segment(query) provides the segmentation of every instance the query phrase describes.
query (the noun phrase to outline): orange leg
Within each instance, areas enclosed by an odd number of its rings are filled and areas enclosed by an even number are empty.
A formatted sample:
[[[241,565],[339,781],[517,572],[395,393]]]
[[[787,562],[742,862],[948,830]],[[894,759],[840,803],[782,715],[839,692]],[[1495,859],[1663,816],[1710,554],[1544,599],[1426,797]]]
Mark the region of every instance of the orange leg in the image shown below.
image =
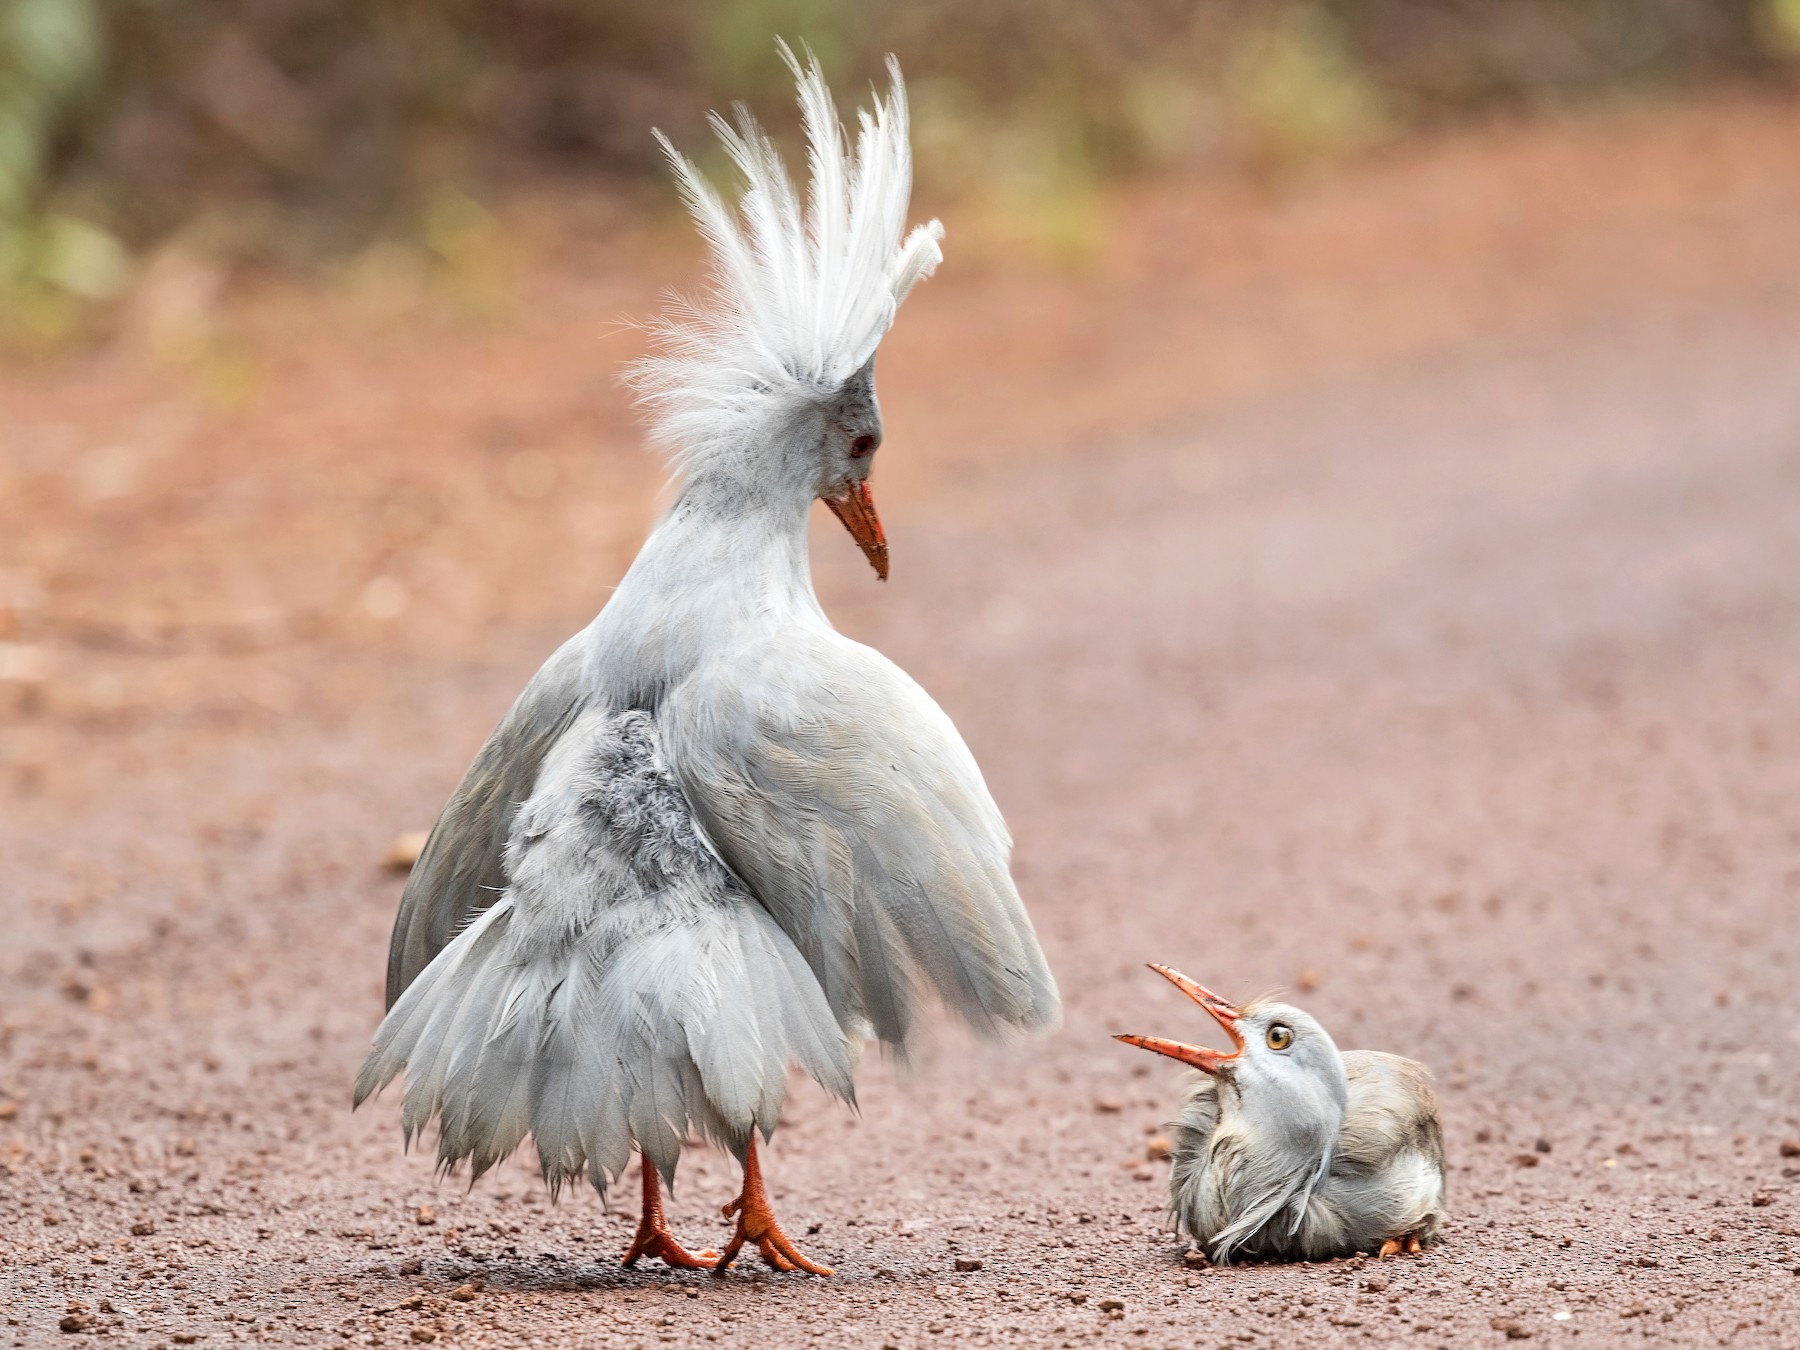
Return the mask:
[[[831,1268],[812,1261],[802,1254],[780,1227],[771,1209],[763,1184],[754,1134],[750,1141],[745,1164],[743,1189],[738,1199],[725,1206],[722,1212],[726,1217],[737,1216],[737,1227],[731,1240],[713,1266],[714,1273],[722,1277],[747,1240],[754,1243],[766,1264],[778,1271],[804,1270],[817,1275],[828,1276],[834,1273]]]
[[[709,1269],[718,1255],[711,1249],[691,1254],[674,1239],[666,1224],[657,1169],[648,1158],[640,1154],[643,1192],[643,1207],[636,1237],[620,1263],[631,1268],[641,1257],[648,1256],[659,1259],[669,1266],[686,1269]]]
[[[1386,1239],[1379,1251],[1378,1259],[1401,1254],[1416,1255],[1422,1251],[1422,1242],[1416,1233],[1408,1233],[1395,1238]]]

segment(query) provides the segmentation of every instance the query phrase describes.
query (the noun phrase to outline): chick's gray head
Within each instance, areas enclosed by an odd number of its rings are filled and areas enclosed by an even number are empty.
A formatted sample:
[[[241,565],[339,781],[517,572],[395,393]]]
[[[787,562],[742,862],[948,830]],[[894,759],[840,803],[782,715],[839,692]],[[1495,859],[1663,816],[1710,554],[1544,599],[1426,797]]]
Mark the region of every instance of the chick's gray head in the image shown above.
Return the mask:
[[[1230,1053],[1158,1037],[1122,1033],[1117,1040],[1176,1059],[1218,1079],[1232,1090],[1220,1092],[1221,1110],[1237,1110],[1275,1122],[1332,1121],[1340,1120],[1347,1100],[1348,1085],[1342,1057],[1330,1034],[1307,1012],[1284,1003],[1260,998],[1240,1007],[1166,966],[1151,966],[1207,1012],[1232,1041],[1235,1047]]]
[[[1302,1010],[1280,1002],[1257,1000],[1243,1008],[1238,1021],[1243,1039],[1243,1050],[1225,1065],[1236,1088],[1237,1106],[1246,1116],[1266,1120],[1270,1128],[1311,1137],[1322,1132],[1334,1139],[1348,1099],[1348,1083],[1342,1059],[1334,1040],[1315,1019]]]

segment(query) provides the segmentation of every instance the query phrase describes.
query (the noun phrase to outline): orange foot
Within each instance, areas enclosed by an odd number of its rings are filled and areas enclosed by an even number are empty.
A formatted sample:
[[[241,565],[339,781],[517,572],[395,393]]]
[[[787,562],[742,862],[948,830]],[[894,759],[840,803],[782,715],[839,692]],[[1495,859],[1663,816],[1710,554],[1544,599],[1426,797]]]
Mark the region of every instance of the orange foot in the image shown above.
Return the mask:
[[[668,1266],[685,1269],[711,1269],[718,1255],[711,1249],[691,1254],[677,1242],[668,1229],[664,1213],[657,1170],[647,1157],[639,1156],[643,1182],[643,1209],[636,1235],[620,1264],[631,1268],[641,1257],[648,1256],[662,1261]]]
[[[726,1217],[737,1216],[737,1225],[733,1237],[712,1267],[716,1276],[723,1276],[746,1242],[754,1242],[764,1262],[777,1271],[803,1270],[821,1276],[833,1275],[832,1268],[814,1262],[801,1253],[779,1225],[770,1207],[761,1176],[755,1135],[750,1140],[745,1166],[743,1190],[738,1199],[725,1206],[722,1212]]]
[[[1422,1242],[1416,1233],[1408,1233],[1398,1237],[1385,1240],[1377,1256],[1383,1258],[1400,1254],[1417,1255],[1422,1251]]]

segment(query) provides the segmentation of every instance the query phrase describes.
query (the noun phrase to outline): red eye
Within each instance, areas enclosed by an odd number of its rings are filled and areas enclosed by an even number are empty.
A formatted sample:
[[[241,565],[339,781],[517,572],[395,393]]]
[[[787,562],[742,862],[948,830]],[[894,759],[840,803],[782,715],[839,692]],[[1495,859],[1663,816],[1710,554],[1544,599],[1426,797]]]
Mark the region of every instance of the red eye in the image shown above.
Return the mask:
[[[851,444],[850,454],[852,458],[860,458],[865,457],[872,453],[876,447],[876,439],[871,435],[864,434],[856,437]]]

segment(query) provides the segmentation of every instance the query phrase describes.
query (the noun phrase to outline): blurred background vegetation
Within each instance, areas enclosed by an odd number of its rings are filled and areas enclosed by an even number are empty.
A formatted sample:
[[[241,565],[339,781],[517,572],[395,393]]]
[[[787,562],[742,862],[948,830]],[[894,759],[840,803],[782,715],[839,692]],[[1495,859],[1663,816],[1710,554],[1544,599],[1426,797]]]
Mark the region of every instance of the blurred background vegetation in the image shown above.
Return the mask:
[[[514,184],[576,176],[630,193],[656,170],[649,126],[699,146],[703,110],[744,98],[775,121],[790,95],[770,40],[778,34],[810,43],[846,96],[878,73],[884,52],[900,53],[912,85],[922,189],[931,196],[985,202],[993,219],[1027,219],[1050,249],[1080,250],[1087,202],[1109,177],[1236,168],[1278,174],[1365,149],[1411,130],[1509,109],[1650,96],[1715,80],[1788,80],[1800,66],[1800,0],[983,0],[915,0],[879,5],[848,0],[35,0],[0,0],[0,329],[55,340],[123,290],[148,253],[183,237],[219,256],[299,264],[353,254],[378,242],[451,249]]]

